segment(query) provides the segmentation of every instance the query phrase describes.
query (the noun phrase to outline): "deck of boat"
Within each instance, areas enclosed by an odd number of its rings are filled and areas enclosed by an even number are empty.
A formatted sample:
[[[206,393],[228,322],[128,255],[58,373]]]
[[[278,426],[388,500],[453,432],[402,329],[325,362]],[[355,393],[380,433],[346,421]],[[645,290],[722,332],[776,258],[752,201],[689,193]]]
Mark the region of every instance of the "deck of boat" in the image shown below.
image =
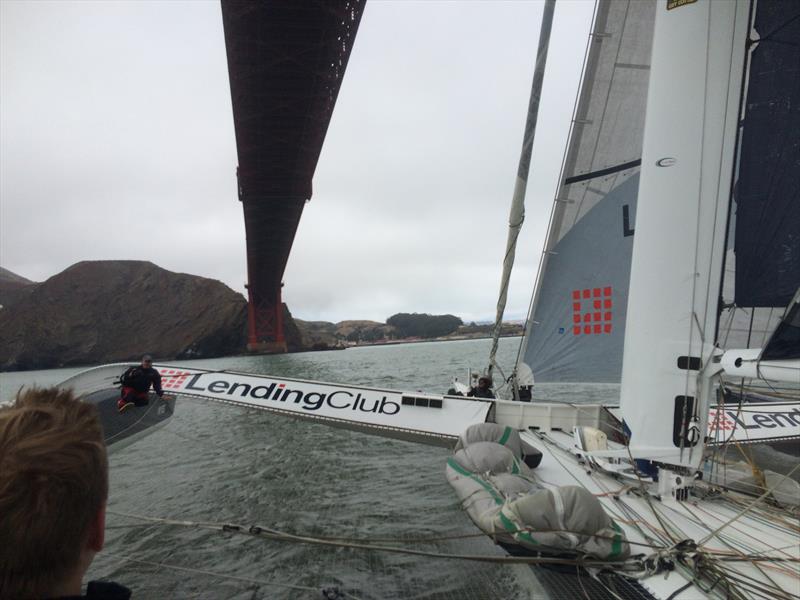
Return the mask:
[[[655,574],[639,580],[654,597],[675,599],[698,599],[699,589],[690,584],[694,574],[689,565],[695,560],[703,562],[707,576],[713,573],[717,577],[700,583],[709,589],[708,597],[777,598],[800,598],[800,522],[797,515],[742,494],[730,492],[721,493],[700,482],[687,501],[678,501],[673,498],[659,498],[644,493],[638,480],[613,475],[584,461],[575,445],[573,436],[563,431],[537,432],[524,430],[521,437],[544,452],[542,462],[533,473],[543,486],[580,485],[600,499],[607,511],[625,531],[631,544],[631,553],[648,555],[684,540],[701,540],[696,553],[690,547],[684,553],[673,553],[676,569],[672,572]],[[755,556],[771,559],[756,562]],[[732,588],[741,595],[733,597]]]

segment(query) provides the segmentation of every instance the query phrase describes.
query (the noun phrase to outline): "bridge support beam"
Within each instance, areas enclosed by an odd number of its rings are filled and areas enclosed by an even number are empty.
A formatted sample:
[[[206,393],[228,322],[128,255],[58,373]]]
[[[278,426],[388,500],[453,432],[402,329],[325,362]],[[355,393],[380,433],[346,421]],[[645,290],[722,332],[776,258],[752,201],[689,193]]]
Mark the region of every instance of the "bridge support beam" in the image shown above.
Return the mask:
[[[238,161],[238,195],[243,204],[247,241],[249,319],[248,328],[248,349],[257,352],[286,352],[287,346],[284,331],[281,289],[284,271],[304,204],[312,196],[312,180],[354,42],[366,0],[308,0],[297,2],[282,0],[222,0],[221,6],[226,48]]]
[[[305,202],[305,198],[252,198],[242,197],[244,211],[247,247],[248,279],[248,351],[262,353],[279,353],[287,351],[283,320],[283,307],[281,293],[283,274]]]

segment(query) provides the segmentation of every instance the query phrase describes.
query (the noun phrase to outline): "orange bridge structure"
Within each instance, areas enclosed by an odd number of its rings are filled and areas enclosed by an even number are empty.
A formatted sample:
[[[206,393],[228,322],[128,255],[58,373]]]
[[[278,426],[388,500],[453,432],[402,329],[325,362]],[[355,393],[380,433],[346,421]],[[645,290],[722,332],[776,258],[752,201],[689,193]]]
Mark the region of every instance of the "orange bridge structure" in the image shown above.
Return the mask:
[[[312,197],[312,180],[366,0],[221,0],[238,158],[238,196],[243,206],[246,234],[248,274],[248,349],[257,352],[286,352],[281,291],[283,275],[304,205]]]

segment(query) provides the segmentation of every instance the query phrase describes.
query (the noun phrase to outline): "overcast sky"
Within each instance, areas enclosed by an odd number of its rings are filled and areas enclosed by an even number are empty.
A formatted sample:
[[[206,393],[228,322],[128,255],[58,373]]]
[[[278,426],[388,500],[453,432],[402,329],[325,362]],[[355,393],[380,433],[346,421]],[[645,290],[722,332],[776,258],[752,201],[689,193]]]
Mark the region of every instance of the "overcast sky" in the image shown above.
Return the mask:
[[[0,266],[39,282],[82,260],[117,259],[148,260],[170,270],[216,278],[242,293],[246,279],[245,240],[241,206],[236,197],[236,153],[219,2],[1,1],[0,6]],[[543,4],[539,1],[368,1],[314,179],[314,198],[306,205],[284,279],[284,298],[295,316],[307,320],[384,319],[396,312],[453,313],[467,320],[493,319],[505,242],[509,205],[517,167]],[[527,200],[528,209],[509,298],[507,319],[525,316],[561,160],[594,3],[590,0],[558,1]]]

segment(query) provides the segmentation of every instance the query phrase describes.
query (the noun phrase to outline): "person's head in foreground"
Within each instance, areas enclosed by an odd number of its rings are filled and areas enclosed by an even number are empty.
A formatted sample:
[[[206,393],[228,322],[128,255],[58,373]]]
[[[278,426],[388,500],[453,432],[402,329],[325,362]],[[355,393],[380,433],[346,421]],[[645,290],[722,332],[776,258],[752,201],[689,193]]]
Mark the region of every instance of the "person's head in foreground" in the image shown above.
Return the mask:
[[[69,390],[31,388],[20,391],[14,403],[0,408],[0,559],[0,598],[48,598],[81,594],[82,579],[94,557],[104,544],[105,514],[108,491],[108,463],[102,428],[95,407],[76,399]]]
[[[141,366],[145,368],[151,368],[153,363],[152,356],[148,354],[144,354],[141,361]]]

